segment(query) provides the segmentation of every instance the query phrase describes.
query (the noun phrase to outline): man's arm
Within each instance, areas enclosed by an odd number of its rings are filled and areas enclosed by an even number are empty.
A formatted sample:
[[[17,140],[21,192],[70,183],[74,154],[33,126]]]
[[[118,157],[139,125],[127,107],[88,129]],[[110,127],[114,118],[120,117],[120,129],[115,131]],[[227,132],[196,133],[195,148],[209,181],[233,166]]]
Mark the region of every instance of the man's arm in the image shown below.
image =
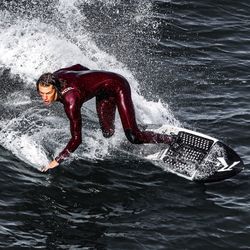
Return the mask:
[[[65,158],[69,157],[70,153],[74,152],[81,143],[82,141],[82,135],[81,131],[82,127],[81,116],[81,106],[79,93],[77,91],[71,90],[65,97],[65,101],[64,105],[65,111],[70,121],[70,124],[71,138],[67,145],[63,150],[55,159],[58,163],[61,163]]]

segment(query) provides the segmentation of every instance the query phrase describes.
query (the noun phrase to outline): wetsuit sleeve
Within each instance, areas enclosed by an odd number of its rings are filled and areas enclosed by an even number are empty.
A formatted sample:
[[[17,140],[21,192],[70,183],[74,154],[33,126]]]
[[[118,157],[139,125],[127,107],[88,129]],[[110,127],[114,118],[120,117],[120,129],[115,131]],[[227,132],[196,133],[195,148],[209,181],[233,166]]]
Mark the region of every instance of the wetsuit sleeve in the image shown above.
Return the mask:
[[[78,91],[73,90],[71,91],[65,95],[64,107],[66,114],[69,119],[70,123],[71,138],[67,145],[63,150],[55,159],[58,163],[61,163],[65,158],[69,157],[70,153],[74,152],[81,143],[82,141],[82,135],[81,131],[82,127],[81,118],[81,109],[80,96]]]

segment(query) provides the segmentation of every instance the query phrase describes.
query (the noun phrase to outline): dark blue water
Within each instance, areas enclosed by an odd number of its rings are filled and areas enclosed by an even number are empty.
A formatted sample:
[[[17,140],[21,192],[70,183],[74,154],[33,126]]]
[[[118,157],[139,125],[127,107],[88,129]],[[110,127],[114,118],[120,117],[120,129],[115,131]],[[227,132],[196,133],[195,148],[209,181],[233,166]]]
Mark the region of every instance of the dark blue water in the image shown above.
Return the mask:
[[[250,205],[249,184],[250,142],[249,137],[250,115],[250,81],[248,71],[250,64],[250,4],[248,0],[232,1],[141,1],[90,0],[73,1],[35,1],[2,1],[0,15],[0,105],[1,109],[0,130],[0,248],[5,249],[196,249],[250,249]],[[242,158],[246,167],[243,172],[232,178],[218,183],[210,184],[194,183],[169,173],[136,155],[125,139],[117,116],[117,132],[113,139],[104,139],[101,135],[93,101],[83,106],[83,143],[68,162],[48,173],[42,173],[37,169],[48,162],[62,149],[69,139],[69,123],[59,103],[49,108],[44,107],[36,95],[35,82],[39,74],[75,63],[80,63],[94,69],[110,70],[124,75],[131,84],[138,121],[142,124],[168,124],[179,125],[199,131],[220,139],[233,148]],[[138,153],[147,150],[146,146],[138,145]]]

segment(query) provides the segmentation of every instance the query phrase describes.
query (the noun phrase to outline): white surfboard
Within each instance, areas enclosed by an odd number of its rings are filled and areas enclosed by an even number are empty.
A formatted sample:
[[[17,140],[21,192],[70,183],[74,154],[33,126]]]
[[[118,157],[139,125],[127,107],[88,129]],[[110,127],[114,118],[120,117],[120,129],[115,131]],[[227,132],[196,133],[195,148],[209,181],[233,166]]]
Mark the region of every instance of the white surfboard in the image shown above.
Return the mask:
[[[177,142],[172,145],[164,145],[163,149],[156,153],[151,155],[147,155],[146,158],[152,161],[156,162],[170,172],[187,179],[193,181],[211,182],[220,181],[229,178],[239,173],[244,167],[243,161],[241,159],[235,151],[217,139],[207,135],[183,128],[166,125],[153,131],[158,133],[171,134],[177,136]]]

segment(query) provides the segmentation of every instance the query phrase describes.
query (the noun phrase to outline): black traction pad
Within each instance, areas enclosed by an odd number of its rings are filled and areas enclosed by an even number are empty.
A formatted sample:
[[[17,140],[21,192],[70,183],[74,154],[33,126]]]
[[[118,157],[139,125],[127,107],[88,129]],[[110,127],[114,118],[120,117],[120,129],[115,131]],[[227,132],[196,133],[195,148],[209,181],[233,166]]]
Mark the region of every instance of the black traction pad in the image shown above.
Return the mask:
[[[178,165],[185,163],[183,161],[193,162],[196,163],[200,164],[209,151],[214,142],[213,140],[202,137],[185,132],[182,131],[178,133],[177,142],[170,146],[168,150],[163,158],[163,161],[177,167],[178,167]]]

